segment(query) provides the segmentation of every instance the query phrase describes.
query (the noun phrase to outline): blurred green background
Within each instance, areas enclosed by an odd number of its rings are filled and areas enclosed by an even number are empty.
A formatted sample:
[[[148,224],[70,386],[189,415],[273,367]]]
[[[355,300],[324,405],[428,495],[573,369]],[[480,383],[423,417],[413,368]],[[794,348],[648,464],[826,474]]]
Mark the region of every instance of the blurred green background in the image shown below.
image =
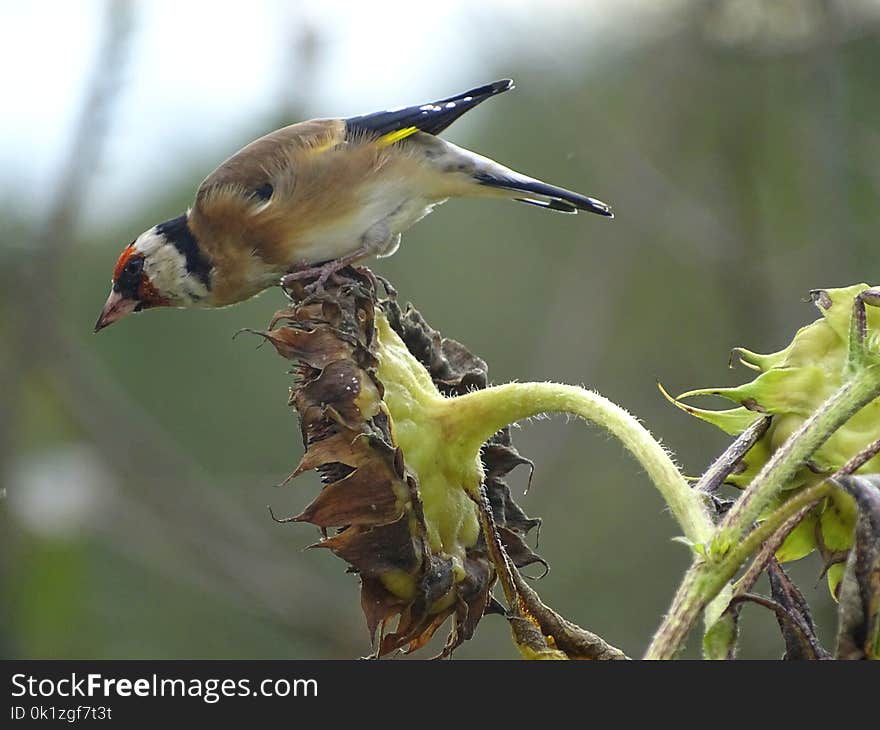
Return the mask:
[[[1,4],[7,34],[40,60],[3,59],[16,85],[6,100],[0,154],[0,469],[5,497],[0,503],[0,656],[25,658],[351,658],[370,650],[355,579],[332,554],[303,549],[318,537],[310,526],[274,524],[266,511],[297,513],[319,487],[311,475],[276,490],[302,454],[297,419],[287,406],[287,363],[236,330],[263,326],[283,301],[277,290],[230,310],[150,312],[92,336],[116,255],[140,231],[185,209],[198,183],[216,164],[251,139],[285,123],[316,116],[342,116],[439,98],[497,78],[513,76],[518,89],[484,105],[446,133],[448,138],[525,172],[608,201],[618,218],[563,216],[494,201],[452,201],[408,233],[398,254],[373,265],[444,334],[461,341],[489,362],[492,380],[550,380],[587,384],[636,414],[676,455],[688,474],[698,475],[727,444],[725,436],[673,409],[656,390],[742,383],[751,375],[726,368],[731,347],[777,350],[816,315],[805,301],[809,289],[875,281],[880,182],[880,3],[830,0],[768,0],[573,2],[450,2],[439,8],[393,2],[380,14],[317,3],[82,3],[77,22],[89,32],[64,32],[72,3]],[[515,434],[519,449],[537,463],[532,489],[523,497],[527,473],[514,474],[513,489],[525,510],[544,519],[539,549],[553,569],[537,586],[545,602],[633,655],[642,654],[689,561],[675,525],[645,475],[615,442],[582,424],[559,419],[528,423]],[[827,641],[834,631],[834,607],[814,556],[792,566]],[[782,655],[774,618],[747,608],[741,654],[760,659]],[[457,658],[515,658],[504,621],[488,616]],[[77,40],[69,49],[52,45],[53,32]]]

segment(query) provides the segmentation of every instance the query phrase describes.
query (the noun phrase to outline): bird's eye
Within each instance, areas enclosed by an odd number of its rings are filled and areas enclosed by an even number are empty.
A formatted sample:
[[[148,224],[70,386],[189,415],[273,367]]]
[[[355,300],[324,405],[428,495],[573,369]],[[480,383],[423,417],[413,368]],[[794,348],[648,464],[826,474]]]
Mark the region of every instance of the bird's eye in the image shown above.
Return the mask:
[[[125,265],[123,270],[125,274],[132,276],[139,275],[143,269],[144,263],[143,258],[131,258]]]

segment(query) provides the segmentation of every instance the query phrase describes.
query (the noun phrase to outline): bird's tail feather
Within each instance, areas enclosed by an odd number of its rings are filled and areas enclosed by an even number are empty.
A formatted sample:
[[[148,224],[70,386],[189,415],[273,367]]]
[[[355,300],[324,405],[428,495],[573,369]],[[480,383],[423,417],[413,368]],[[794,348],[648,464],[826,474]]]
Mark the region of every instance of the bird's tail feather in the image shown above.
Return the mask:
[[[517,174],[509,176],[486,173],[480,173],[474,177],[480,185],[525,194],[521,197],[513,196],[515,200],[555,211],[574,214],[580,211],[592,212],[610,218],[614,217],[611,207],[600,201],[563,188]]]

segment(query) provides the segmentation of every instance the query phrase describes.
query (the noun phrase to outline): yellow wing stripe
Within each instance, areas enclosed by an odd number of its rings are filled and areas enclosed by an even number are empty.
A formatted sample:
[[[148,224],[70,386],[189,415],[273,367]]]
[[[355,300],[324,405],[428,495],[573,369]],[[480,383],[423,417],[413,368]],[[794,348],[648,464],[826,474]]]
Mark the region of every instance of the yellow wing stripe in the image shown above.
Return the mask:
[[[376,144],[381,147],[389,146],[401,140],[406,138],[419,131],[417,127],[411,126],[385,134],[377,140]]]

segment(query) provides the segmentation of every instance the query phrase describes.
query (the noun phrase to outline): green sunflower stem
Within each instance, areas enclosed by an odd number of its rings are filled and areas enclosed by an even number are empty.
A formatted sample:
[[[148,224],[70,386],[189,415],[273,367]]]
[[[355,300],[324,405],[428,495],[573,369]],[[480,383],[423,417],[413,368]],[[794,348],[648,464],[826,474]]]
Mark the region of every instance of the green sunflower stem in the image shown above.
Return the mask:
[[[852,378],[841,386],[772,456],[718,526],[712,547],[722,553],[726,552],[742,538],[774,498],[785,486],[810,457],[842,426],[857,412],[880,395],[880,366],[871,366],[858,371]]]
[[[798,470],[835,432],[863,407],[880,396],[880,365],[870,365],[859,370],[816,410],[788,440],[778,449],[716,528],[706,555],[695,560],[679,587],[669,612],[655,636],[646,654],[645,659],[670,659],[675,657],[702,612],[725,588],[740,566],[783,521],[805,504],[802,499],[813,497],[809,489],[794,497],[756,528],[752,529],[774,497],[787,485]]]
[[[541,414],[553,412],[576,415],[607,430],[625,446],[644,469],[663,497],[688,540],[695,544],[705,544],[712,535],[712,521],[700,494],[689,485],[666,450],[636,418],[620,407],[597,393],[575,386],[552,383],[509,383],[474,392],[448,400],[444,404],[448,410],[445,416],[456,424],[447,432],[453,434],[463,452],[476,453],[491,436],[506,425]]]

